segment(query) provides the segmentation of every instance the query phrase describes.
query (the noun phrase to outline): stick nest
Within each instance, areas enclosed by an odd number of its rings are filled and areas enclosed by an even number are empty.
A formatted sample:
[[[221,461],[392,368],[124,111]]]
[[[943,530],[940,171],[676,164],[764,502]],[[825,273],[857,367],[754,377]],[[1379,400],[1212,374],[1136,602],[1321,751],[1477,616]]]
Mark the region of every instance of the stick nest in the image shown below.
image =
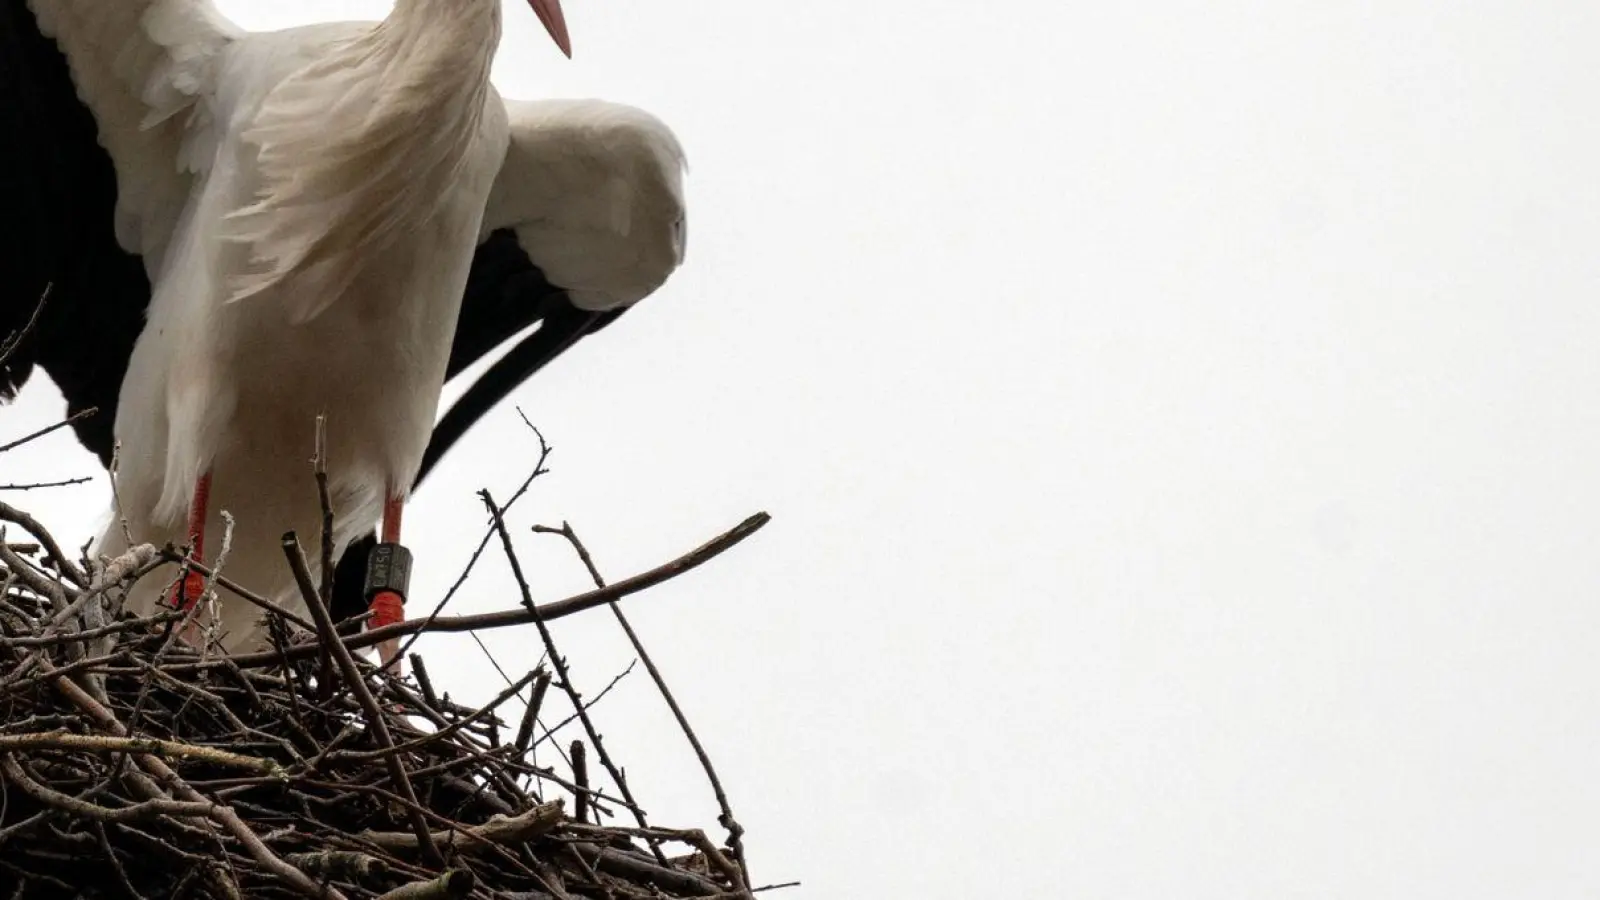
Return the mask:
[[[131,578],[172,576],[171,551],[144,546],[108,566],[67,561],[34,521],[0,503],[0,517],[34,534],[36,545],[0,544],[5,584],[0,606],[0,897],[263,898],[310,896],[337,898],[750,898],[736,823],[724,848],[699,831],[651,828],[626,791],[591,787],[581,740],[569,748],[536,741],[535,712],[552,681],[564,693],[566,668],[536,669],[482,710],[437,697],[413,655],[410,676],[397,680],[352,655],[329,627],[311,635],[278,621],[273,629],[280,651],[247,659],[197,651],[176,638],[182,613],[168,612],[144,619],[106,614]],[[495,708],[517,695],[529,706],[519,722],[501,721]],[[630,825],[597,824],[623,815]]]

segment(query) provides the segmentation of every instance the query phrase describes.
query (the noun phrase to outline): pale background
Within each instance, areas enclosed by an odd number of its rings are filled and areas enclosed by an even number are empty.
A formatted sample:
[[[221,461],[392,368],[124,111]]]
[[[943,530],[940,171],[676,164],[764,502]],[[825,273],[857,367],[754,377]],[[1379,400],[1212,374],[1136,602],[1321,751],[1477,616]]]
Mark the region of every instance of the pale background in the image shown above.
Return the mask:
[[[801,878],[797,897],[1417,898],[1591,897],[1600,891],[1600,604],[1600,353],[1599,7],[1585,2],[1152,2],[1116,4],[567,0],[577,59],[560,60],[523,4],[513,3],[496,79],[508,96],[600,96],[649,108],[674,126],[691,155],[689,259],[669,286],[516,395],[557,447],[551,468],[512,519],[540,600],[582,589],[582,569],[530,524],[571,519],[613,578],[662,562],[761,508],[776,518],[757,538],[710,566],[627,605],[724,773],[760,883]],[[451,456],[407,517],[421,572],[414,603],[437,598],[480,535],[479,486],[506,496],[527,470],[531,442],[508,404]],[[595,713],[656,821],[716,829],[710,792],[647,679],[636,671]],[[582,688],[596,693],[630,658],[610,615],[599,610],[555,629]],[[459,696],[484,700],[501,684],[470,641],[425,643],[437,679]],[[230,0],[225,9],[253,27],[382,14],[385,4]],[[66,535],[88,536],[105,500],[102,478],[91,487],[13,496]],[[64,434],[5,458],[6,481],[99,472]],[[513,606],[504,559],[491,554],[457,613]],[[60,417],[60,399],[41,385],[6,415],[11,436]],[[488,638],[506,665],[524,671],[537,657],[531,629]]]

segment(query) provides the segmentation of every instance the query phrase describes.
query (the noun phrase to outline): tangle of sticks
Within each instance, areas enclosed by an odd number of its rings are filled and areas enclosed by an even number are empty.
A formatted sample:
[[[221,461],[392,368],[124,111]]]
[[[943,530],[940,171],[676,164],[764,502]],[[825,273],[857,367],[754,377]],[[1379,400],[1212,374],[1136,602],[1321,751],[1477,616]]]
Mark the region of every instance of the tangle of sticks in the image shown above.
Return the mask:
[[[724,846],[698,830],[649,826],[635,802],[594,783],[581,740],[572,749],[566,770],[536,764],[529,755],[532,724],[553,677],[542,665],[477,710],[438,697],[422,665],[400,680],[350,652],[391,636],[539,623],[604,605],[688,571],[728,549],[766,524],[764,513],[660,567],[562,601],[537,605],[516,596],[508,613],[410,620],[378,634],[338,635],[322,602],[326,589],[301,578],[312,620],[290,621],[264,606],[278,649],[236,657],[197,651],[172,637],[186,622],[177,611],[137,618],[120,611],[120,596],[139,577],[170,578],[181,555],[175,548],[137,547],[116,561],[72,560],[32,517],[0,504],[0,647],[0,897],[251,898],[465,898],[532,900],[752,897],[737,831]],[[303,549],[292,533],[283,540],[288,563],[305,572]],[[532,686],[528,710],[499,708]],[[212,589],[245,591],[220,577]],[[716,790],[726,820],[732,820],[719,783]]]

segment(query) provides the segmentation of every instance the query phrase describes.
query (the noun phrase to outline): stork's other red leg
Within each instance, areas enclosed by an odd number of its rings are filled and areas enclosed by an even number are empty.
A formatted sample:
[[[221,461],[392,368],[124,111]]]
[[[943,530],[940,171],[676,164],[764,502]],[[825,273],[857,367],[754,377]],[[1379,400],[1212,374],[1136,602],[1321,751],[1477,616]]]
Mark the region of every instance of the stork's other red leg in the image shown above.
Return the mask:
[[[189,512],[187,533],[192,546],[189,558],[197,562],[203,562],[204,532],[208,509],[211,473],[207,472],[197,479]],[[192,608],[201,597],[204,587],[204,578],[200,573],[191,571],[174,590],[173,605],[184,610]]]
[[[391,580],[385,578],[385,584],[370,596],[369,605],[372,615],[368,621],[368,629],[372,630],[402,621],[404,617],[404,591],[409,572],[409,554],[402,561],[397,555],[404,552],[400,544],[401,523],[404,500],[398,497],[391,497],[385,505],[381,547],[392,548],[391,553],[382,554],[384,558],[392,560],[392,567],[385,570],[398,576]],[[391,639],[380,644],[378,648],[381,664],[386,666],[393,664],[399,648],[399,639]],[[369,583],[374,574],[369,567]],[[400,673],[397,664],[394,672]]]
[[[399,498],[390,498],[385,505],[382,530],[382,541],[399,544],[404,501]]]

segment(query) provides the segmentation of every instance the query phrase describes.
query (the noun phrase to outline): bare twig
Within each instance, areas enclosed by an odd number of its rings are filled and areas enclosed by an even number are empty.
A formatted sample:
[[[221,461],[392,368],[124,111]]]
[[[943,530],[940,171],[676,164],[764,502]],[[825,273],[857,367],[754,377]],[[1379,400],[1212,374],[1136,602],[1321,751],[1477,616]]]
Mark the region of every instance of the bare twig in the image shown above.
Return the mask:
[[[0,637],[0,646],[20,648],[27,647],[52,647],[74,642],[85,642],[112,635],[148,628],[153,625],[180,620],[185,617],[186,613],[177,611],[157,612],[143,619],[130,619],[87,630],[52,634],[38,637]]]
[[[128,896],[134,900],[144,900],[144,895],[135,888],[130,879],[124,866],[118,856],[116,849],[111,846],[110,838],[105,823],[101,822],[94,822],[94,829],[103,854],[111,865],[120,885]]]
[[[591,698],[586,700],[583,705],[584,710],[592,709],[633,671],[639,660],[630,660],[629,665],[611,679],[605,687]],[[534,742],[535,747],[547,740],[552,740],[554,736],[573,722],[578,720],[578,715],[576,711],[552,726],[547,727],[544,735]]]
[[[488,844],[512,844],[524,842],[549,832],[563,821],[563,801],[559,799],[538,806],[518,816],[495,816],[482,826],[451,831],[434,832],[430,834],[432,840],[441,844],[451,843],[459,837],[469,838],[469,842],[461,848],[469,850],[473,841]],[[363,840],[387,850],[411,850],[417,847],[417,835],[400,832],[364,832],[361,836]]]
[[[587,767],[586,752],[583,741],[576,739],[571,743],[570,754],[574,782],[581,790],[576,793],[573,818],[579,822],[586,822],[588,817],[588,791],[589,785]]]
[[[320,413],[315,420],[315,446],[313,460],[313,473],[317,488],[321,514],[321,548],[318,593],[325,609],[332,610],[332,585],[334,573],[333,547],[334,517],[326,467],[326,416]],[[330,650],[326,643],[318,641],[321,649],[318,686],[321,700],[326,701],[331,694],[333,681],[333,662]]]
[[[679,726],[688,740],[710,782],[720,809],[719,821],[728,833],[727,843],[739,866],[746,884],[751,883],[743,846],[744,829],[735,818],[725,790],[709,756],[656,665],[619,605],[612,603],[610,609],[662,695]],[[532,530],[537,533],[559,535],[571,545],[597,588],[603,589],[606,584],[590,553],[568,522],[564,521],[559,529],[535,525]]]
[[[587,842],[579,842],[572,846],[581,853],[600,871],[648,883],[658,888],[701,897],[709,897],[722,893],[721,888],[708,878],[681,869],[656,864],[643,857]]]
[[[195,603],[185,610],[183,616],[170,631],[151,662],[151,667],[160,667],[167,654],[176,648],[182,638],[192,635],[195,623],[202,610],[203,603]],[[218,557],[218,568],[206,576],[201,598],[214,597],[214,587],[220,571],[220,564],[224,562],[230,548],[234,523],[232,516],[225,509],[221,514],[224,526],[221,552]],[[153,682],[145,680],[128,717],[127,728],[135,733],[139,728]],[[213,632],[207,631],[202,649],[202,662],[213,639]],[[184,565],[189,564],[186,558]]]
[[[439,699],[435,691],[424,660],[420,655],[413,653],[409,658],[412,666],[412,670],[423,697],[430,706],[439,706]]]
[[[333,755],[340,760],[361,760],[381,758],[382,756],[413,751],[445,739],[476,722],[491,716],[497,708],[519,692],[543,670],[536,670],[504,690],[488,704],[467,717],[456,720],[438,731],[388,748],[375,751],[343,751]]]
[[[97,408],[91,407],[80,411],[71,415],[65,419],[26,435],[13,441],[0,446],[0,453],[6,452],[48,435],[60,429],[71,425],[98,412]]]
[[[569,843],[565,845],[565,849],[570,857],[579,867],[588,880],[589,884],[600,889],[605,900],[616,900],[616,894],[586,858],[579,852],[574,844]]]
[[[284,860],[310,874],[321,877],[354,881],[383,876],[391,870],[389,864],[382,859],[362,852],[324,850],[326,851],[300,853],[287,855]],[[264,839],[270,841],[273,836],[268,834]]]
[[[235,521],[229,510],[223,509],[219,514],[223,527],[219,549],[215,561],[211,567],[211,573],[205,577],[201,596],[208,613],[205,623],[205,640],[202,646],[202,661],[210,656],[213,649],[219,646],[219,637],[218,633],[219,621],[216,611],[216,584],[224,569],[231,550]]]
[[[312,584],[303,552],[294,534],[291,530],[282,536],[283,547],[303,596],[316,622],[321,640],[331,651],[348,687],[358,700],[381,747],[392,751],[394,743],[382,710],[362,677],[358,667],[348,648],[340,642],[335,624]],[[402,797],[412,806],[416,806],[416,796],[401,758],[391,752],[385,759],[391,779]],[[443,866],[443,859],[432,841],[425,819],[413,811],[411,815],[412,825],[416,831],[423,859],[429,866]]]
[[[87,586],[89,578],[67,556],[53,538],[40,523],[31,516],[7,504],[0,502],[0,519],[16,524],[28,531],[44,548],[52,565],[74,584],[81,588]],[[1,453],[8,448],[0,448]]]
[[[479,491],[479,495],[490,513],[521,595],[524,608],[534,614],[533,621],[543,641],[547,655],[595,750],[598,758],[629,805],[640,827],[649,827],[646,819],[631,791],[621,770],[611,759],[605,748],[601,737],[587,713],[582,698],[574,684],[565,660],[558,652],[552,635],[532,599],[531,592],[503,521],[501,509],[497,506],[487,489]],[[658,846],[652,843],[652,849],[661,863],[666,864]]]
[[[71,486],[87,483],[93,480],[92,476],[82,476],[57,481],[0,485],[0,491],[28,491],[32,490]]]
[[[155,799],[118,808],[105,807],[48,788],[24,771],[15,757],[9,754],[0,754],[0,768],[7,780],[35,799],[72,815],[101,822],[130,822],[164,815],[197,818],[210,817],[214,804],[207,802],[191,802]]]
[[[4,341],[0,343],[0,365],[4,365],[11,357],[15,351],[34,330],[45,306],[54,288],[53,282],[47,282],[28,320],[20,330],[7,335]]]
[[[246,756],[210,747],[187,744],[182,742],[143,737],[129,738],[78,734],[59,730],[48,732],[21,734],[0,734],[0,753],[41,749],[106,753],[124,752],[149,754],[166,758],[190,759],[222,767],[237,768],[270,776],[282,776],[283,769],[270,758]]]
[[[113,499],[113,509],[125,546],[131,547],[135,545],[120,494],[119,481],[121,444],[120,440],[114,440],[111,461],[108,473]]]
[[[352,650],[373,646],[391,638],[418,633],[454,633],[526,624],[541,619],[547,622],[594,608],[653,587],[698,567],[742,542],[770,521],[768,513],[757,513],[725,533],[664,565],[598,589],[540,606],[531,611],[525,608],[492,613],[452,617],[412,619],[341,638],[340,643]],[[233,656],[234,662],[245,668],[277,665],[283,662],[313,658],[320,652],[314,645],[286,648],[282,653],[270,651]],[[176,664],[175,669],[182,669],[184,664]]]
[[[169,545],[161,549],[160,553],[165,561],[187,566],[191,570],[212,581],[214,585],[221,587],[272,616],[277,616],[308,631],[315,632],[316,628],[312,622],[282,606],[234,582],[211,567],[201,562],[187,557]]]
[[[424,632],[435,630],[430,625],[441,616],[443,610],[467,579],[495,534],[492,521],[454,583],[424,621],[430,626],[410,633],[411,637],[399,649],[398,656],[405,656]],[[509,509],[526,493],[537,478],[548,473],[545,464],[553,450],[538,431],[534,429],[540,445],[539,454],[531,472],[513,493],[504,508]]]
[[[697,829],[666,829],[653,827],[604,829],[580,823],[570,823],[569,829],[580,834],[589,833],[603,836],[609,833],[621,832],[648,839],[680,841],[694,847],[707,857],[709,862],[733,884],[737,892],[748,894],[748,888],[742,878],[742,873],[734,862],[728,859],[703,832]]]
[[[413,883],[385,893],[379,896],[378,900],[456,900],[467,897],[472,891],[476,883],[476,878],[470,871],[462,869],[449,871],[431,880]]]
[[[542,704],[543,699],[551,680],[548,673],[541,670],[539,676],[535,682],[531,697],[526,707],[514,741],[514,745],[519,755],[527,752],[533,737],[535,726]]]

